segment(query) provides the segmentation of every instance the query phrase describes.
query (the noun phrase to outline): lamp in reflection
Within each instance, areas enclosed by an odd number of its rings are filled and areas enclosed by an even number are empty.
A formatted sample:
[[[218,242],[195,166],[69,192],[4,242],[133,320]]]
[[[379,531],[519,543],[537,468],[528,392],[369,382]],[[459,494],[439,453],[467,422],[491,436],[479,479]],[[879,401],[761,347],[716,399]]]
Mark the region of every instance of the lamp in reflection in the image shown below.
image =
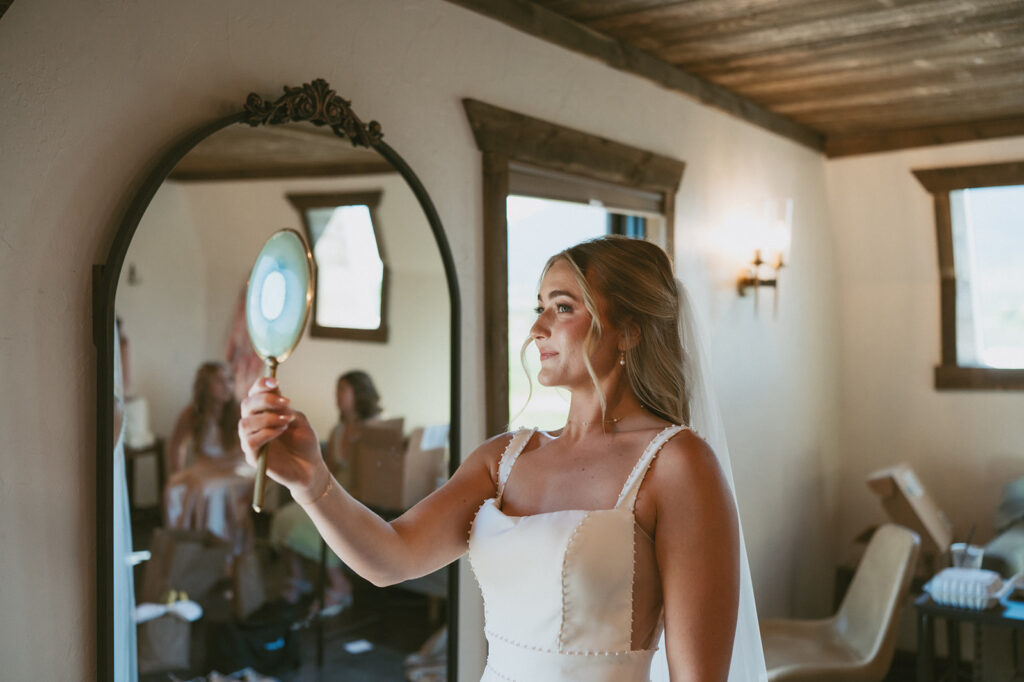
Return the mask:
[[[777,317],[778,309],[779,272],[789,263],[789,251],[791,236],[792,199],[770,200],[765,202],[756,226],[757,239],[753,258],[740,274],[737,280],[737,291],[741,297],[746,295],[749,290],[753,289],[755,315],[758,310],[759,293],[762,288],[770,288],[774,290],[773,315]]]

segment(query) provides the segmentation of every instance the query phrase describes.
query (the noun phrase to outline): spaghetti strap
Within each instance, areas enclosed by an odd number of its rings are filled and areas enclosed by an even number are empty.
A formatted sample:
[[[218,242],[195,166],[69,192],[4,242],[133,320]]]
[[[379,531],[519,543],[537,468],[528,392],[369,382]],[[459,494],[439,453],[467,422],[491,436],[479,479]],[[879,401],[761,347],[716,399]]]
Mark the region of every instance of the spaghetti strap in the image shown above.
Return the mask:
[[[663,445],[675,435],[689,427],[681,425],[671,425],[662,430],[654,437],[638,460],[624,484],[614,508],[628,507],[629,511],[633,511],[638,493],[648,469]]]
[[[514,464],[537,429],[530,429],[524,428],[514,433],[500,459],[498,469],[498,489],[496,497],[497,505],[500,507],[505,486]]]

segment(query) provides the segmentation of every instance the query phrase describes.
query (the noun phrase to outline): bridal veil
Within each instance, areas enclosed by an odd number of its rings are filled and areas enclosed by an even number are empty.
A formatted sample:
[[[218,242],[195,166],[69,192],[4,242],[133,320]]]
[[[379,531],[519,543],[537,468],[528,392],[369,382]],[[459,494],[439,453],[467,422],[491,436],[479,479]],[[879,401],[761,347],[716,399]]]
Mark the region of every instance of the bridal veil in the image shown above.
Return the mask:
[[[710,379],[710,365],[696,322],[696,312],[682,282],[676,278],[676,285],[679,296],[679,316],[680,336],[684,353],[684,372],[689,395],[690,427],[705,439],[716,454],[732,491],[738,512],[743,513],[736,494],[726,436]],[[736,629],[728,682],[766,682],[767,677],[746,547],[741,526],[739,535],[740,549],[740,589]],[[663,634],[652,667],[652,682],[668,682],[669,676]]]

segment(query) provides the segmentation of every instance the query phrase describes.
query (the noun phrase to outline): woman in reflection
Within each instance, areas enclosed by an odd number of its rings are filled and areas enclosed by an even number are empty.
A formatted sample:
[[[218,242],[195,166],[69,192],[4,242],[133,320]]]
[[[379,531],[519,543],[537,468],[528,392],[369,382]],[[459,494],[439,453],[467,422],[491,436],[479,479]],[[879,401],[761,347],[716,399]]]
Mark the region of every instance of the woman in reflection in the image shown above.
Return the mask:
[[[607,236],[579,244],[550,258],[544,271],[530,340],[540,350],[540,384],[566,387],[572,394],[566,426],[550,433],[527,430],[499,435],[478,447],[444,486],[389,524],[345,493],[320,457],[316,437],[302,413],[292,408],[272,380],[257,381],[244,401],[239,431],[250,463],[262,444],[269,443],[268,472],[290,489],[332,547],[353,570],[382,586],[430,573],[467,553],[483,592],[488,654],[483,680],[634,682],[649,680],[662,629],[665,653],[655,674],[690,680],[754,680],[766,677],[727,464],[687,425],[696,405],[690,347],[683,348],[689,310],[666,253],[647,241]]]
[[[332,430],[324,452],[325,462],[340,485],[347,488],[351,480],[351,444],[358,435],[359,426],[377,417],[382,411],[379,394],[370,376],[362,370],[353,370],[339,376],[336,386],[336,403],[339,413],[339,421]],[[302,594],[310,591],[312,583],[304,578],[303,560],[319,561],[322,541],[313,523],[298,504],[289,503],[274,514],[270,534],[271,542],[283,549],[290,570],[281,595],[288,603],[296,603]],[[352,603],[352,587],[345,575],[341,561],[333,552],[328,552],[327,561],[328,582],[322,607],[316,608],[323,616],[335,615]]]
[[[179,415],[169,442],[170,475],[165,492],[165,524],[172,528],[209,531],[230,543],[233,555],[250,548],[252,527],[249,511],[252,502],[253,478],[251,469],[244,464],[244,457],[238,438],[237,425],[239,406],[233,395],[231,374],[223,363],[207,362],[198,369],[194,380],[192,401]]]

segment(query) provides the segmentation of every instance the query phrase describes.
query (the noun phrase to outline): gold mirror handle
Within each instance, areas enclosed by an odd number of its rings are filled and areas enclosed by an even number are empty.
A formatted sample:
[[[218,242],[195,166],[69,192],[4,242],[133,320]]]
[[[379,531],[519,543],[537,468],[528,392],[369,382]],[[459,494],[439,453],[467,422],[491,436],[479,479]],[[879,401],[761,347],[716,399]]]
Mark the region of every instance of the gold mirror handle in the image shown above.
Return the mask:
[[[264,444],[257,455],[256,475],[254,483],[253,508],[258,514],[263,511],[267,476],[266,472],[267,464],[267,451],[270,444]],[[265,358],[265,377],[276,378],[276,370],[278,366],[278,361],[274,358]]]

